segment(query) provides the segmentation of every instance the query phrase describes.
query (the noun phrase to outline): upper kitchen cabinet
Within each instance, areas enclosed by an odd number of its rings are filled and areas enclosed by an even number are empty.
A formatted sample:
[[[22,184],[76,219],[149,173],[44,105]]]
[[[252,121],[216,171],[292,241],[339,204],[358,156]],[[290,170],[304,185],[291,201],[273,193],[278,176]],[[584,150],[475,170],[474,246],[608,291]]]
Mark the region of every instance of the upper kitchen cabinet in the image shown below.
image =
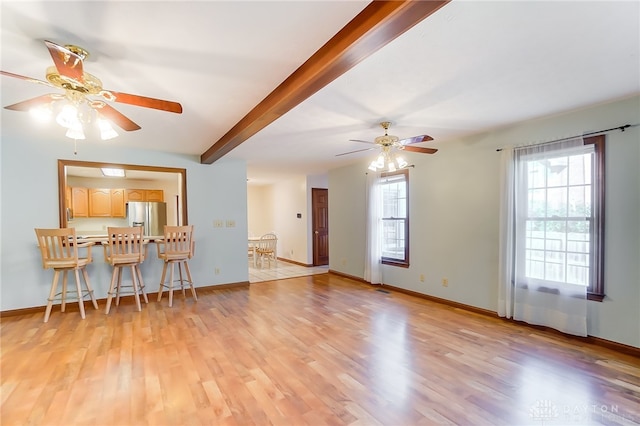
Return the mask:
[[[156,189],[126,189],[126,202],[144,201],[149,202],[164,202],[164,191]]]
[[[162,190],[145,190],[146,196],[146,200],[144,201],[153,202],[163,202],[164,200],[164,191]]]
[[[83,217],[89,217],[88,198],[88,189],[80,187],[73,187],[71,190],[71,194],[72,214],[74,218]]]
[[[125,193],[125,198],[126,202],[130,202],[146,201],[145,198],[145,190],[139,189],[127,189]]]
[[[111,189],[111,217],[123,218],[126,217],[125,200],[125,189]]]
[[[89,217],[111,217],[111,190],[107,189],[91,188],[89,191]]]
[[[88,190],[89,194],[89,217],[115,217],[122,218],[126,217],[124,197],[125,197],[125,189],[111,189],[91,188]]]

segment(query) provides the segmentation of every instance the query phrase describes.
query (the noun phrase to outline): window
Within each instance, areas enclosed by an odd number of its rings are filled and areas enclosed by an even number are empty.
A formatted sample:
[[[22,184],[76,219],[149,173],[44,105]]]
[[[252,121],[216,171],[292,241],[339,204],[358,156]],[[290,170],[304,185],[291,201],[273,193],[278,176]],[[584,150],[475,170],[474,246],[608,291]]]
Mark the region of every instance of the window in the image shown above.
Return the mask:
[[[520,170],[516,183],[518,189],[516,199],[518,213],[516,226],[524,237],[516,241],[518,268],[529,282],[535,281],[539,286],[553,288],[553,283],[573,284],[586,286],[589,300],[602,300],[604,296],[603,267],[604,157],[604,135],[585,139],[583,145],[539,153],[528,153],[520,157]]]
[[[409,267],[409,233],[408,202],[408,170],[404,169],[399,171],[382,174],[380,182],[383,202],[382,225],[382,263],[405,267]]]

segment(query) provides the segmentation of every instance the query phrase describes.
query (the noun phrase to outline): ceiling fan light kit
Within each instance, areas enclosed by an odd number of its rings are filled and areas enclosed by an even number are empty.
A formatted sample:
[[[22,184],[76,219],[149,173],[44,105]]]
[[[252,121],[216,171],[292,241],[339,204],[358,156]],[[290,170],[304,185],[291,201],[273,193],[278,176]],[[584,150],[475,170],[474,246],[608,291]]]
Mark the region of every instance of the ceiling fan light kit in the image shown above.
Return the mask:
[[[384,171],[389,172],[393,172],[397,170],[402,169],[408,166],[408,164],[402,157],[398,156],[394,153],[388,150],[379,154],[376,160],[372,161],[367,169],[377,172],[382,172]]]
[[[175,102],[104,90],[100,79],[84,71],[83,61],[89,56],[89,52],[79,46],[71,45],[62,46],[49,41],[44,41],[55,64],[46,69],[46,81],[36,79],[0,70],[3,75],[58,89],[64,90],[64,94],[54,93],[6,106],[6,110],[27,111],[39,120],[46,121],[55,115],[57,124],[67,129],[65,136],[75,140],[81,140],[86,138],[85,132],[89,125],[93,125],[103,141],[119,136],[111,124],[115,124],[126,131],[138,131],[141,127],[103,101],[116,102],[182,114],[182,106]],[[100,96],[101,100],[92,99],[88,96]]]

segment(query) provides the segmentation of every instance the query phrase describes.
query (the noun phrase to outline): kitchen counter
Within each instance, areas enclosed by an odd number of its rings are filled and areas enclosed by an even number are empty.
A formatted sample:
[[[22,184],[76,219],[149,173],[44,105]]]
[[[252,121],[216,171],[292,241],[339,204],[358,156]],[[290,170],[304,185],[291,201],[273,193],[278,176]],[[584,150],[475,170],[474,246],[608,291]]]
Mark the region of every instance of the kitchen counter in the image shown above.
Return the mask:
[[[92,242],[96,244],[103,244],[107,243],[108,239],[107,233],[101,235],[97,234],[93,235],[89,234],[83,234],[81,235],[77,235],[78,242]],[[154,236],[143,236],[145,242],[148,243],[152,242],[161,241],[164,239],[164,235],[158,235]]]

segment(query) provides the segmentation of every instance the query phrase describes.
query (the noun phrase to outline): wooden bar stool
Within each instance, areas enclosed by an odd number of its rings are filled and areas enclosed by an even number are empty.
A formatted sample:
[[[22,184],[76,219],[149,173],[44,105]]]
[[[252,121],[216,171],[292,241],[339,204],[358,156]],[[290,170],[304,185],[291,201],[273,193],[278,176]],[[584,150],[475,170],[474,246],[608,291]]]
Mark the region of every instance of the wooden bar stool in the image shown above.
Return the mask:
[[[163,241],[157,241],[157,249],[158,257],[164,261],[163,270],[158,293],[158,303],[162,298],[163,288],[167,288],[169,292],[169,306],[172,306],[173,299],[174,283],[178,281],[183,294],[186,298],[185,287],[185,283],[189,285],[193,297],[197,302],[197,297],[187,261],[192,258],[194,254],[193,225],[187,226],[165,226]],[[178,265],[179,279],[174,281],[174,268],[176,264]],[[166,274],[168,265],[171,265],[170,277],[169,281],[165,283]],[[182,265],[186,274],[186,280],[183,274]]]
[[[140,294],[142,294],[146,304],[148,300],[145,290],[145,287],[139,267],[145,259],[146,255],[146,249],[143,237],[143,227],[140,226],[136,227],[108,227],[108,243],[104,246],[104,251],[105,261],[113,266],[112,277],[108,294],[105,314],[109,314],[113,296],[116,295],[116,305],[119,305],[122,290],[125,289],[125,294],[133,294],[138,311],[141,311]],[[122,286],[122,269],[127,267],[130,269],[132,280],[130,285]]]
[[[93,293],[85,266],[92,262],[91,249],[93,242],[77,243],[75,228],[64,228],[48,229],[36,228],[35,230],[42,259],[43,269],[54,268],[54,274],[44,318],[44,323],[48,321],[54,301],[61,301],[61,312],[64,312],[67,299],[67,293],[75,294],[73,301],[77,300],[79,307],[81,318],[85,319],[84,298],[89,295],[95,309],[99,308]],[[76,286],[76,291],[67,289],[68,271],[74,271]],[[60,272],[64,273],[61,292],[57,291]],[[87,248],[86,257],[78,257],[78,248]],[[80,270],[84,278],[85,290],[82,289],[80,281]]]

